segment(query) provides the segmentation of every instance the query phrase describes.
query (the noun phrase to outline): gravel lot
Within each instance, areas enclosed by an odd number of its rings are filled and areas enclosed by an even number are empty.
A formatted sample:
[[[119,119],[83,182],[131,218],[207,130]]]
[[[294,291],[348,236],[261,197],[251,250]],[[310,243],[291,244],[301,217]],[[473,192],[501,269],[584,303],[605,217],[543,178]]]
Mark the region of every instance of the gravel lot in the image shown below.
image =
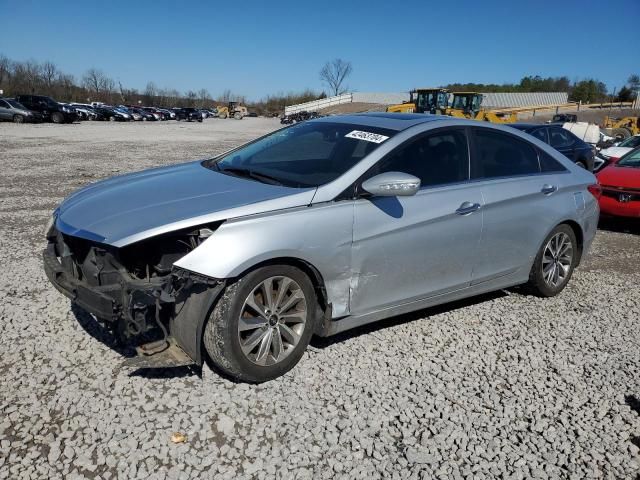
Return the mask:
[[[134,373],[117,368],[123,355],[103,329],[48,285],[40,263],[44,226],[52,209],[62,198],[83,184],[115,174],[214,154],[280,126],[277,120],[248,118],[242,121],[210,119],[199,125],[172,122],[127,124],[23,125],[0,124],[0,264],[3,270],[0,280],[0,479],[88,478],[92,479],[283,478],[605,478],[640,479],[640,294],[640,227],[615,224],[599,232],[592,252],[560,297],[542,300],[511,290],[395,318],[327,340],[316,340],[299,365],[284,377],[260,386],[233,384],[204,367],[201,377],[190,368]],[[171,443],[174,431],[186,434],[185,443]]]

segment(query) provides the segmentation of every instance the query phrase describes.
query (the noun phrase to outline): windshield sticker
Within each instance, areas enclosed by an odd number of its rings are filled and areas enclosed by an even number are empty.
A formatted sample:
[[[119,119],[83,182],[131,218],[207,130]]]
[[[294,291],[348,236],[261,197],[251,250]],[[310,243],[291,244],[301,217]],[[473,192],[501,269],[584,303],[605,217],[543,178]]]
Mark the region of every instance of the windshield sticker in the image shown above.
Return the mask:
[[[383,142],[390,137],[374,133],[363,131],[354,130],[344,136],[347,138],[351,138],[370,142],[379,144]]]

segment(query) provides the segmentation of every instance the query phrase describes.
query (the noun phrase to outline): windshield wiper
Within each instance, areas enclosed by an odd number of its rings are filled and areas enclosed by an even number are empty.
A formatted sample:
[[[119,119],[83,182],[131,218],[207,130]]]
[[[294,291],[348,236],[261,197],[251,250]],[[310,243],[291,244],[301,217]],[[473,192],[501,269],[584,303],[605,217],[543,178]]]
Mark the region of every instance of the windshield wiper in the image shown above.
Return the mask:
[[[231,167],[221,168],[220,169],[218,165],[219,171],[224,172],[228,172],[237,176],[251,178],[258,181],[265,183],[276,185],[283,185],[282,181],[274,177],[267,174],[262,173],[253,171],[249,169],[240,167]]]

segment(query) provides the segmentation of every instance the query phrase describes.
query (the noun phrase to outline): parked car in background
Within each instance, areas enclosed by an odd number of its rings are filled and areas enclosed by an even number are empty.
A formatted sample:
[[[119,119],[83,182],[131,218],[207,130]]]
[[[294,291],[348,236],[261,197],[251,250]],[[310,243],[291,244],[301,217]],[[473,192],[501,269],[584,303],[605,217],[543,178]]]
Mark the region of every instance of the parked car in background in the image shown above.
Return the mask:
[[[89,105],[83,104],[73,103],[69,105],[74,108],[78,114],[81,120],[97,120],[97,115],[94,109]]]
[[[145,110],[141,108],[133,107],[129,107],[130,110],[140,115],[142,121],[155,121],[158,119],[152,113]]]
[[[640,147],[640,135],[634,135],[612,146],[599,151],[595,158],[594,169],[595,171],[599,171],[611,163],[615,163],[623,156],[635,148]]]
[[[168,109],[162,108],[158,108],[157,110],[163,114],[166,120],[174,120],[175,118],[175,112],[172,111]]]
[[[31,111],[14,99],[6,98],[0,98],[0,120],[9,121],[16,123],[25,123],[27,122],[34,123],[40,122],[44,119],[40,113]]]
[[[154,107],[140,107],[143,109],[152,114],[156,119],[157,120],[166,120],[165,115]]]
[[[203,120],[201,112],[194,108],[186,107],[188,108],[181,108],[176,111],[176,120],[197,121],[202,122]]]
[[[382,113],[328,117],[306,121],[277,131],[212,159],[153,169],[94,183],[68,197],[54,212],[48,228],[44,264],[48,278],[60,292],[113,327],[126,341],[161,324],[164,341],[154,343],[158,355],[140,357],[146,366],[157,362],[202,363],[206,356],[224,373],[242,381],[261,382],[283,375],[300,360],[313,334],[328,336],[386,318],[478,294],[522,284],[540,297],[559,295],[593,242],[598,221],[598,204],[591,192],[597,185],[595,177],[552,148],[506,126],[440,116]]]
[[[104,106],[100,106],[94,108],[94,109],[98,115],[98,120],[115,121],[129,121],[130,117],[128,114],[121,112],[111,107]]]
[[[120,105],[114,108],[118,109],[117,110],[130,116],[130,119],[134,121],[141,121],[142,119],[142,115],[141,115],[134,110],[124,105]]]
[[[535,124],[515,123],[508,126],[525,132],[548,144],[571,160],[579,166],[593,172],[594,166],[594,158],[595,156],[593,147],[579,138],[571,132],[563,128],[559,125],[549,124]]]
[[[14,99],[30,110],[40,113],[45,121],[50,121],[54,123],[71,123],[77,120],[78,116],[73,107],[59,103],[47,96],[33,95],[19,95]]]
[[[606,216],[614,216],[640,218],[640,146],[623,155],[617,162],[609,164],[596,174],[602,191],[599,199],[599,203],[602,214]]]

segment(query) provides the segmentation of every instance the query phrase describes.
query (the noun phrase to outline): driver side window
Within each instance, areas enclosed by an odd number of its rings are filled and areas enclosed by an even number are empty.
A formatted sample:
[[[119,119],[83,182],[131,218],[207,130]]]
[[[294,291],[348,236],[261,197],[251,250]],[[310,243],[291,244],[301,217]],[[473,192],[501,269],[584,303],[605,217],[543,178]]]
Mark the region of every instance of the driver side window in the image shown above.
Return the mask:
[[[427,135],[400,146],[384,158],[374,167],[372,175],[389,172],[401,172],[411,174],[421,179],[421,188],[437,186],[469,180],[469,156],[465,131],[461,130],[449,130]]]

